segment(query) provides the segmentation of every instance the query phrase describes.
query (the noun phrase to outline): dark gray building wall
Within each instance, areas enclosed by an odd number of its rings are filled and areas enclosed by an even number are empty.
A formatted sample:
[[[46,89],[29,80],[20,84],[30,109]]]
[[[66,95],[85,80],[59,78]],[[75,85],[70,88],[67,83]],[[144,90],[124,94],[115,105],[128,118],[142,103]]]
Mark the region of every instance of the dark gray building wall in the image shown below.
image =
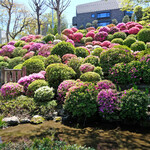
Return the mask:
[[[102,11],[92,12],[86,13],[76,14],[76,17],[73,17],[73,24],[75,27],[76,25],[78,29],[81,25],[84,25],[85,28],[86,24],[87,23],[92,23],[93,20],[98,20],[100,22],[109,21],[111,24],[111,20],[113,19],[117,19],[119,21],[117,22],[122,22],[122,20],[124,16],[125,13],[123,12],[119,9],[113,9],[115,10],[110,10]],[[110,17],[106,18],[100,18],[102,19],[97,18],[97,14],[101,13],[104,12],[110,12]],[[94,16],[96,17],[92,17],[92,14],[96,15]]]

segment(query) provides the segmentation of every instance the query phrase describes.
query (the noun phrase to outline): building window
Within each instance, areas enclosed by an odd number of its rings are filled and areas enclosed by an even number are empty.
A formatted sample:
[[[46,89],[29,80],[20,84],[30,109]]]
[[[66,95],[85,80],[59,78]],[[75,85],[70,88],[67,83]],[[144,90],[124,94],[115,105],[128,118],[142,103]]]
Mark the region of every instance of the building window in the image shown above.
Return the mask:
[[[97,14],[97,18],[106,18],[110,17],[110,12],[106,12],[104,13],[99,13]]]
[[[95,16],[95,14],[92,14],[91,17],[94,18]]]
[[[110,24],[110,22],[108,21],[104,21],[106,22],[100,22],[99,21],[98,26],[106,26]]]
[[[132,16],[133,12],[134,11],[125,11],[125,15],[128,15],[130,18]]]

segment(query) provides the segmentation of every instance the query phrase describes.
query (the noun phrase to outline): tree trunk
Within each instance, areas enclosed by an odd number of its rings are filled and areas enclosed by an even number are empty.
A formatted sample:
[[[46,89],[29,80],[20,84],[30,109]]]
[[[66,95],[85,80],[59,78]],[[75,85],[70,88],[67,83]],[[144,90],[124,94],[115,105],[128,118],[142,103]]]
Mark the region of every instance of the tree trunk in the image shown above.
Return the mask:
[[[7,26],[6,34],[7,42],[9,42],[9,31],[11,19],[11,11],[9,11],[9,16]]]
[[[61,35],[61,21],[59,13],[57,11],[57,19],[58,23],[57,26],[58,34]]]
[[[39,12],[37,10],[37,20],[38,30],[38,34],[42,33],[41,32],[40,29],[40,23]]]

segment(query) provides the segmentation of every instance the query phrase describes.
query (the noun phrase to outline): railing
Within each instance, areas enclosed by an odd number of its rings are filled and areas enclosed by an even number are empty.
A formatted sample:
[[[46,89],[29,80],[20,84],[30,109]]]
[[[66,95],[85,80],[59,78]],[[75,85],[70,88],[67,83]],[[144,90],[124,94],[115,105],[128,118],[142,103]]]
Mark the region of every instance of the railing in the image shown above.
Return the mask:
[[[24,67],[21,69],[7,69],[3,67],[1,69],[1,85],[5,83],[12,82],[17,82],[21,77],[26,76],[26,67]]]

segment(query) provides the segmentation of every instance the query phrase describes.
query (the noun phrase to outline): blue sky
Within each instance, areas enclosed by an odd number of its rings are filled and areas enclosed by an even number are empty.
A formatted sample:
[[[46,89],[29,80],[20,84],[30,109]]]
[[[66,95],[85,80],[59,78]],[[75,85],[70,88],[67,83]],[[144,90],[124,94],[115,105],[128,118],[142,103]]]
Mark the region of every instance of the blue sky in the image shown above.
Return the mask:
[[[87,2],[99,1],[97,0],[71,0],[70,6],[65,10],[64,14],[66,17],[69,25],[73,24],[72,23],[72,16],[73,18],[76,14],[76,6],[80,4],[89,3]],[[29,7],[28,1],[31,1],[29,0],[14,0],[17,2],[22,3]],[[46,11],[52,11],[50,9]]]

